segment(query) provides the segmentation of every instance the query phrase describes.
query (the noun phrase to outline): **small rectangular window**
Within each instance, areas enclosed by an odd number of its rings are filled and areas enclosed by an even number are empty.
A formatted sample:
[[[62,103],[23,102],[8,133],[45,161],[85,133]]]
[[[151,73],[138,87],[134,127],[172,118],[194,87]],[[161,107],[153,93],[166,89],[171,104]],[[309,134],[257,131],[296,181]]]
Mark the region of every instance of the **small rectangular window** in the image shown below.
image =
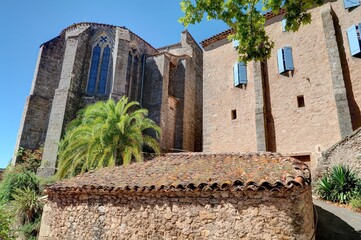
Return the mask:
[[[234,72],[234,86],[237,87],[241,86],[242,85],[247,84],[248,80],[247,79],[247,65],[246,65],[242,62],[237,62],[239,63],[235,63],[233,68]]]
[[[344,8],[347,9],[361,5],[360,4],[360,0],[344,0]]]
[[[286,47],[282,48],[277,51],[278,67],[279,73],[283,73],[287,71],[294,70],[293,60],[292,53],[292,48],[290,47]]]
[[[304,96],[302,95],[298,96],[297,97],[298,108],[306,107],[305,106]]]
[[[231,120],[235,120],[237,117],[237,113],[235,109],[231,111]]]
[[[351,26],[351,27],[347,29],[347,34],[349,45],[350,50],[350,54],[353,56],[359,55],[361,52],[361,23],[359,23],[359,24]]]

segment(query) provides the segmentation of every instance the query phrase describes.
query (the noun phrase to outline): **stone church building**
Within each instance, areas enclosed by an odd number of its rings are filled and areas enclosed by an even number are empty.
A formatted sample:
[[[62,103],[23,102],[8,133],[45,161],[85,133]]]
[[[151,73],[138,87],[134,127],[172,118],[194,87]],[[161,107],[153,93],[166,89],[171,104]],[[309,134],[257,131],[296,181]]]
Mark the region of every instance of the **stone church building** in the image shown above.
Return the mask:
[[[237,42],[228,41],[231,29],[201,41],[202,49],[186,30],[182,33],[180,43],[157,49],[126,28],[94,23],[83,23],[75,24],[63,30],[60,35],[41,46],[31,91],[26,103],[20,128],[16,147],[35,148],[45,145],[41,172],[46,175],[54,173],[59,139],[67,123],[74,118],[77,111],[89,103],[110,98],[118,99],[123,95],[140,102],[143,107],[149,109],[150,117],[164,129],[160,140],[163,151],[239,152],[274,151],[298,158],[315,168],[323,152],[361,126],[361,5],[356,1],[338,0],[310,10],[312,17],[312,23],[301,27],[297,32],[286,32],[283,10],[278,14],[267,14],[266,31],[275,43],[271,58],[264,62],[251,62],[246,65],[238,61]]]
[[[16,145],[16,153],[20,146],[27,149],[34,149],[44,145],[43,161],[38,173],[45,176],[54,174],[57,158],[58,144],[67,123],[75,118],[77,111],[90,103],[111,98],[118,100],[125,94],[131,100],[138,101],[141,106],[149,110],[149,117],[155,121],[162,129],[160,144],[163,151],[202,151],[202,68],[203,54],[202,50],[187,31],[182,32],[180,43],[157,50],[144,40],[126,28],[94,23],[79,23],[66,28],[55,38],[41,45],[31,90],[26,102]],[[17,160],[14,156],[13,163]]]

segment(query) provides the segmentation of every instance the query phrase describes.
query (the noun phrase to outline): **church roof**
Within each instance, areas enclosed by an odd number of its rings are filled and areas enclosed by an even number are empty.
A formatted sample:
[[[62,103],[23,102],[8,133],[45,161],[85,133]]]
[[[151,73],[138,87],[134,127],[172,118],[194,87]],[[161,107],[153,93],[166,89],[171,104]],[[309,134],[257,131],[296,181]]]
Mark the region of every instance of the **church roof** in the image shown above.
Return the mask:
[[[227,153],[218,154],[198,153],[179,153],[175,154],[166,154],[159,156],[152,160],[118,167],[110,167],[87,173],[54,184],[46,188],[47,194],[58,194],[89,192],[99,191],[104,192],[125,192],[178,191],[205,191],[224,190],[241,191],[250,189],[255,191],[269,189],[290,189],[294,187],[303,187],[310,184],[310,171],[306,165],[299,161],[293,158],[274,153],[253,153],[249,154]]]
[[[234,33],[234,29],[229,29],[222,32],[204,40],[200,42],[203,48],[213,43],[228,37],[229,35]],[[280,9],[280,11],[278,13],[268,12],[264,14],[267,20],[285,13],[286,12],[285,9]]]

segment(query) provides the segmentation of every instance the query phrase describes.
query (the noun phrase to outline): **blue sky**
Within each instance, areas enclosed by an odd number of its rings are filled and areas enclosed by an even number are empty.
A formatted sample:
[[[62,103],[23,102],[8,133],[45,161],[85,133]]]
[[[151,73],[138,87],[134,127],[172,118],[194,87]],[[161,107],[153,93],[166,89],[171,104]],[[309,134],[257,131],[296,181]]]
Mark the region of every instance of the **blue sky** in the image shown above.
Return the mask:
[[[0,125],[0,168],[6,167],[12,157],[14,149],[22,112],[26,98],[29,94],[39,47],[43,43],[57,36],[61,30],[74,23],[83,22],[94,22],[110,24],[118,26],[125,26],[154,46],[159,47],[179,42],[181,32],[185,28],[176,21],[183,15],[179,6],[180,0],[102,0],[63,0],[59,1],[51,0],[13,0],[9,1],[1,0],[0,9],[1,34],[0,41],[0,68],[1,72],[0,81],[0,102],[1,106]],[[200,24],[188,27],[189,31],[198,42],[228,28],[222,23],[214,21],[205,21]]]

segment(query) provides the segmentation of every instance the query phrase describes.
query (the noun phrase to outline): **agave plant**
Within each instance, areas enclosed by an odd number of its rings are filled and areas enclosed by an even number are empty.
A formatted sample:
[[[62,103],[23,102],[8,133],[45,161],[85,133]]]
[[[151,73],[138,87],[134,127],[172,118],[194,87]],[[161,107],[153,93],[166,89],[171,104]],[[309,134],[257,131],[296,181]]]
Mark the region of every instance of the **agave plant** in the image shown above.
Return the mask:
[[[355,194],[357,194],[359,187],[360,180],[358,179],[357,174],[353,171],[347,166],[343,165],[336,165],[331,168],[330,172],[325,173],[322,178],[318,181],[316,186],[316,190],[320,197],[324,199],[336,202],[344,203],[348,203]]]
[[[57,175],[59,179],[66,177],[70,177],[89,170],[109,166],[128,164],[134,159],[137,161],[142,161],[142,150],[144,146],[148,146],[157,153],[161,152],[157,139],[161,130],[151,119],[147,118],[148,111],[139,107],[138,102],[128,102],[127,97],[123,97],[116,103],[111,99],[106,102],[98,102],[85,108],[77,119],[72,122],[60,144],[59,155],[59,162]],[[156,139],[144,133],[147,129],[154,132]]]

